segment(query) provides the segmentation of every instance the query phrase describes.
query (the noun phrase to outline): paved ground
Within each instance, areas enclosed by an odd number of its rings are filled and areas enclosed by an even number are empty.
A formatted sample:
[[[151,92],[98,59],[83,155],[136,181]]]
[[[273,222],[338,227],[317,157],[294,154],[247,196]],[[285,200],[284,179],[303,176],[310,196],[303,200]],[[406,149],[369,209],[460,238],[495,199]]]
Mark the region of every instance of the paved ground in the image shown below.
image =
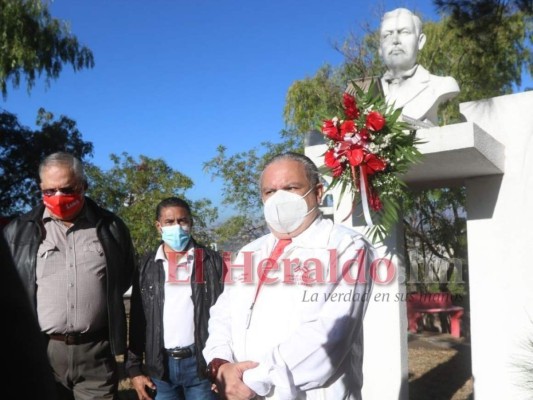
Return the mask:
[[[472,391],[473,387],[471,368],[471,358],[470,345],[463,339],[456,339],[448,334],[432,333],[424,333],[409,336],[409,400],[469,400],[473,399]]]
[[[432,333],[425,332],[420,334],[409,335],[408,351],[409,357],[409,400],[473,400],[470,346],[464,339],[456,339],[448,334]],[[120,400],[136,400],[135,392],[129,389],[129,381],[125,380],[121,382]]]

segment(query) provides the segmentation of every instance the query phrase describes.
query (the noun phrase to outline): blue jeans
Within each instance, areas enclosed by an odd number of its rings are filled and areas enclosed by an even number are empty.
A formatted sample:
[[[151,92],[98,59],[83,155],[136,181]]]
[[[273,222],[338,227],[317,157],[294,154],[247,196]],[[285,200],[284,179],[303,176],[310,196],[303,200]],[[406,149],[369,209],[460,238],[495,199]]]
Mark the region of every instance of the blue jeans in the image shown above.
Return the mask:
[[[217,399],[216,395],[211,391],[211,383],[206,379],[198,377],[197,368],[196,356],[181,359],[168,358],[169,378],[170,382],[163,381],[152,378],[152,380],[157,387],[157,391],[156,400],[181,400],[185,399],[192,400],[213,400]]]

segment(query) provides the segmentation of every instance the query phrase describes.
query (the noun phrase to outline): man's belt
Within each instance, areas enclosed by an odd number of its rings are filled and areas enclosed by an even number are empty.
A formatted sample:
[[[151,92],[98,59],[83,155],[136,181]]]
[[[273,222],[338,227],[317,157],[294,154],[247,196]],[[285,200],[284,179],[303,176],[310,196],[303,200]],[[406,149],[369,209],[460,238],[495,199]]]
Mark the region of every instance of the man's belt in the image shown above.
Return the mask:
[[[64,334],[55,333],[47,335],[51,341],[52,340],[61,341],[68,345],[76,345],[105,340],[108,340],[109,336],[109,333],[107,328],[98,331],[81,333],[77,332],[68,333]]]
[[[177,347],[170,349],[166,349],[166,352],[168,356],[173,358],[176,359],[182,359],[191,357],[194,353],[194,344],[189,346],[183,347]]]

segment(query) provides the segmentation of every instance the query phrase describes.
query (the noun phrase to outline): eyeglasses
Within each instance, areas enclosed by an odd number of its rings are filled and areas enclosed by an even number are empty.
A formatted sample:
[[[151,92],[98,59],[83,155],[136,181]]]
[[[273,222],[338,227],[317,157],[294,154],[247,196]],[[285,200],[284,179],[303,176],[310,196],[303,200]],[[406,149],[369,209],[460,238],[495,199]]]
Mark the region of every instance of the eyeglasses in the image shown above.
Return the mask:
[[[43,195],[48,197],[53,196],[58,192],[59,192],[66,195],[70,195],[74,194],[78,191],[78,187],[75,187],[70,186],[66,187],[53,189],[45,189],[41,191]]]

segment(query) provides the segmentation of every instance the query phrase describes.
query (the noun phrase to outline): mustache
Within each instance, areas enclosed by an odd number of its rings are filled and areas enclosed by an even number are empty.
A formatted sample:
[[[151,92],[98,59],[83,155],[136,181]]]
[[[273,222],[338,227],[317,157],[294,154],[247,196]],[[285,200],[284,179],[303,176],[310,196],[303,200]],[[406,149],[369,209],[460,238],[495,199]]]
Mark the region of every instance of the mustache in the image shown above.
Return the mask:
[[[399,47],[395,46],[394,48],[390,49],[388,53],[391,54],[397,52],[405,53],[405,50],[401,47]]]

